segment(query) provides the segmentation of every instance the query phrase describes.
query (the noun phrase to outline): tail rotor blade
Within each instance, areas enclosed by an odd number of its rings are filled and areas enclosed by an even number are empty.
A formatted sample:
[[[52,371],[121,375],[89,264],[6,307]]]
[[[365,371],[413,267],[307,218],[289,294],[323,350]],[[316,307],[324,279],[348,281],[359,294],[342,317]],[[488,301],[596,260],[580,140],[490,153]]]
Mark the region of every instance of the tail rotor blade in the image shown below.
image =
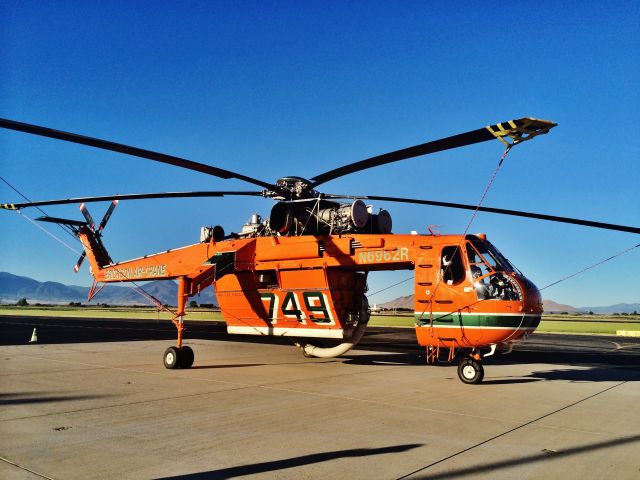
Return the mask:
[[[75,266],[74,265],[74,270],[77,274],[79,270],[81,265],[83,262],[86,256],[86,252],[83,252],[79,258]]]
[[[98,228],[97,233],[99,233],[104,229],[114,210],[118,203],[118,200],[113,200],[110,205],[101,222]]]
[[[95,223],[84,203],[82,203],[79,208],[83,215],[87,221],[91,230],[95,231]]]

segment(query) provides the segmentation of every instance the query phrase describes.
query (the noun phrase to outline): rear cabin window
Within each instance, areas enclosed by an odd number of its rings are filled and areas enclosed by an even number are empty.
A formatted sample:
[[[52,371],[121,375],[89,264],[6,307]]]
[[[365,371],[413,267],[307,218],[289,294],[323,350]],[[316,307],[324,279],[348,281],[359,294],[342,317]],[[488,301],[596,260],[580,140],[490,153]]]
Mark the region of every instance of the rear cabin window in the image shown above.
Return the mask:
[[[449,246],[443,248],[441,256],[441,277],[444,282],[450,285],[455,285],[461,283],[465,278],[465,270],[462,258],[461,246]]]

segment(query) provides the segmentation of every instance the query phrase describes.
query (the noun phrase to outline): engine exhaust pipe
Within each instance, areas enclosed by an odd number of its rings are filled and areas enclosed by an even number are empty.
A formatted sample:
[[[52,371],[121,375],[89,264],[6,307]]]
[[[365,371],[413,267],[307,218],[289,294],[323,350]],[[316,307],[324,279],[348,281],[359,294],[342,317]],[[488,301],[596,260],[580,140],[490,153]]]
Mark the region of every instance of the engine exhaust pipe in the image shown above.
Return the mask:
[[[349,341],[340,344],[334,347],[324,348],[308,343],[295,342],[295,345],[300,348],[306,357],[327,358],[334,358],[344,354],[350,350],[359,343],[363,335],[369,320],[370,315],[369,306],[367,298],[363,294],[362,301],[358,322],[352,332]]]

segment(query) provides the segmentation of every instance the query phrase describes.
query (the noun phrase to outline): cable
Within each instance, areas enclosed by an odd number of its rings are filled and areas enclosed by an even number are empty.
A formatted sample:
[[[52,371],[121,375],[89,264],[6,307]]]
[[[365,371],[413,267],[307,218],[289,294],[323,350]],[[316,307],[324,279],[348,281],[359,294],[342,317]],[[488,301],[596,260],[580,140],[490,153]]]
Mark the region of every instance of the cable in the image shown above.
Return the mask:
[[[636,245],[631,247],[598,262],[580,270],[572,274],[562,278],[543,287],[539,289],[541,291],[583,273],[595,267],[605,263],[615,258],[627,253],[636,248],[640,247],[640,243]]]
[[[498,164],[494,170],[492,175],[470,219],[462,235],[464,239],[471,226],[479,210],[483,203],[485,198],[495,179],[499,170],[503,163],[512,146],[513,145],[508,145],[501,157]],[[368,295],[370,297],[411,280],[414,276],[412,276]],[[441,280],[439,279],[433,291],[432,299],[435,294],[440,284]],[[456,250],[452,255],[452,259],[460,248],[460,245],[456,245]],[[445,271],[445,274],[450,268],[451,262]],[[427,311],[425,306],[425,310],[422,312],[421,317]]]
[[[413,274],[412,276],[409,277],[396,283],[377,291],[373,293],[367,295],[367,297],[371,297],[389,289],[404,283],[414,278]]]
[[[430,310],[429,319],[430,317],[430,326],[433,327],[433,300],[442,280],[449,270],[457,253],[459,252],[469,230],[493,183],[512,146],[511,144],[508,144],[500,159],[498,164],[495,168],[489,181],[465,229],[460,243],[456,247],[451,256],[451,260],[442,275],[437,282],[430,297],[430,300],[421,313],[419,318],[422,319],[428,307]]]
[[[15,187],[9,183],[6,179],[1,176],[0,175],[0,179],[14,191],[24,199],[33,204],[32,200],[27,197],[23,194]],[[58,224],[60,228],[61,228],[67,233],[73,237],[76,238],[72,231],[66,228],[62,225]],[[44,216],[49,217],[49,216],[42,208],[38,207],[35,208],[40,211]]]
[[[75,249],[58,237],[44,228],[44,227],[37,223],[32,219],[28,217],[19,210],[17,212],[24,218],[40,229],[48,235],[53,238],[60,243],[70,250],[78,255],[81,255],[81,252]]]
[[[478,212],[483,203],[485,198],[495,179],[504,161],[512,146],[513,145],[508,145],[501,157],[500,161],[494,170],[492,175],[482,195],[480,200],[477,205],[464,231],[463,236],[467,236],[466,235]]]

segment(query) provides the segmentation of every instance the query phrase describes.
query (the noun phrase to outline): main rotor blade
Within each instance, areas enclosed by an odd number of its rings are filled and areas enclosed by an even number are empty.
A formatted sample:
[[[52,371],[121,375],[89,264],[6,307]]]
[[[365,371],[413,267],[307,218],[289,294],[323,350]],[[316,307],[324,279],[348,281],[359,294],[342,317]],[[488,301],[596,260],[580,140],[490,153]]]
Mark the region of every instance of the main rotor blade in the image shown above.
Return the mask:
[[[352,173],[393,162],[482,142],[498,138],[510,137],[515,144],[537,135],[546,133],[558,124],[548,121],[525,117],[520,119],[504,122],[479,129],[395,151],[356,162],[323,173],[312,178],[312,188],[326,182]]]
[[[182,198],[205,197],[242,196],[262,196],[262,192],[242,191],[199,191],[195,192],[172,192],[158,193],[132,194],[74,198],[23,203],[9,204],[0,204],[0,209],[15,210],[31,207],[53,205],[58,205],[76,203],[87,203],[118,200],[135,200],[165,198]]]
[[[177,157],[152,151],[99,139],[44,127],[0,118],[0,127],[23,132],[57,139],[139,157],[188,169],[226,179],[234,178],[263,187],[269,190],[273,190],[273,185],[235,172]]]
[[[512,210],[488,207],[479,207],[472,205],[435,201],[394,197],[376,196],[351,196],[329,195],[322,195],[326,198],[362,199],[414,204],[438,206],[448,208],[453,208],[469,210],[476,210],[491,213],[530,218],[548,221],[573,224],[631,233],[640,234],[640,228],[636,227],[613,224],[565,217],[542,214]]]

